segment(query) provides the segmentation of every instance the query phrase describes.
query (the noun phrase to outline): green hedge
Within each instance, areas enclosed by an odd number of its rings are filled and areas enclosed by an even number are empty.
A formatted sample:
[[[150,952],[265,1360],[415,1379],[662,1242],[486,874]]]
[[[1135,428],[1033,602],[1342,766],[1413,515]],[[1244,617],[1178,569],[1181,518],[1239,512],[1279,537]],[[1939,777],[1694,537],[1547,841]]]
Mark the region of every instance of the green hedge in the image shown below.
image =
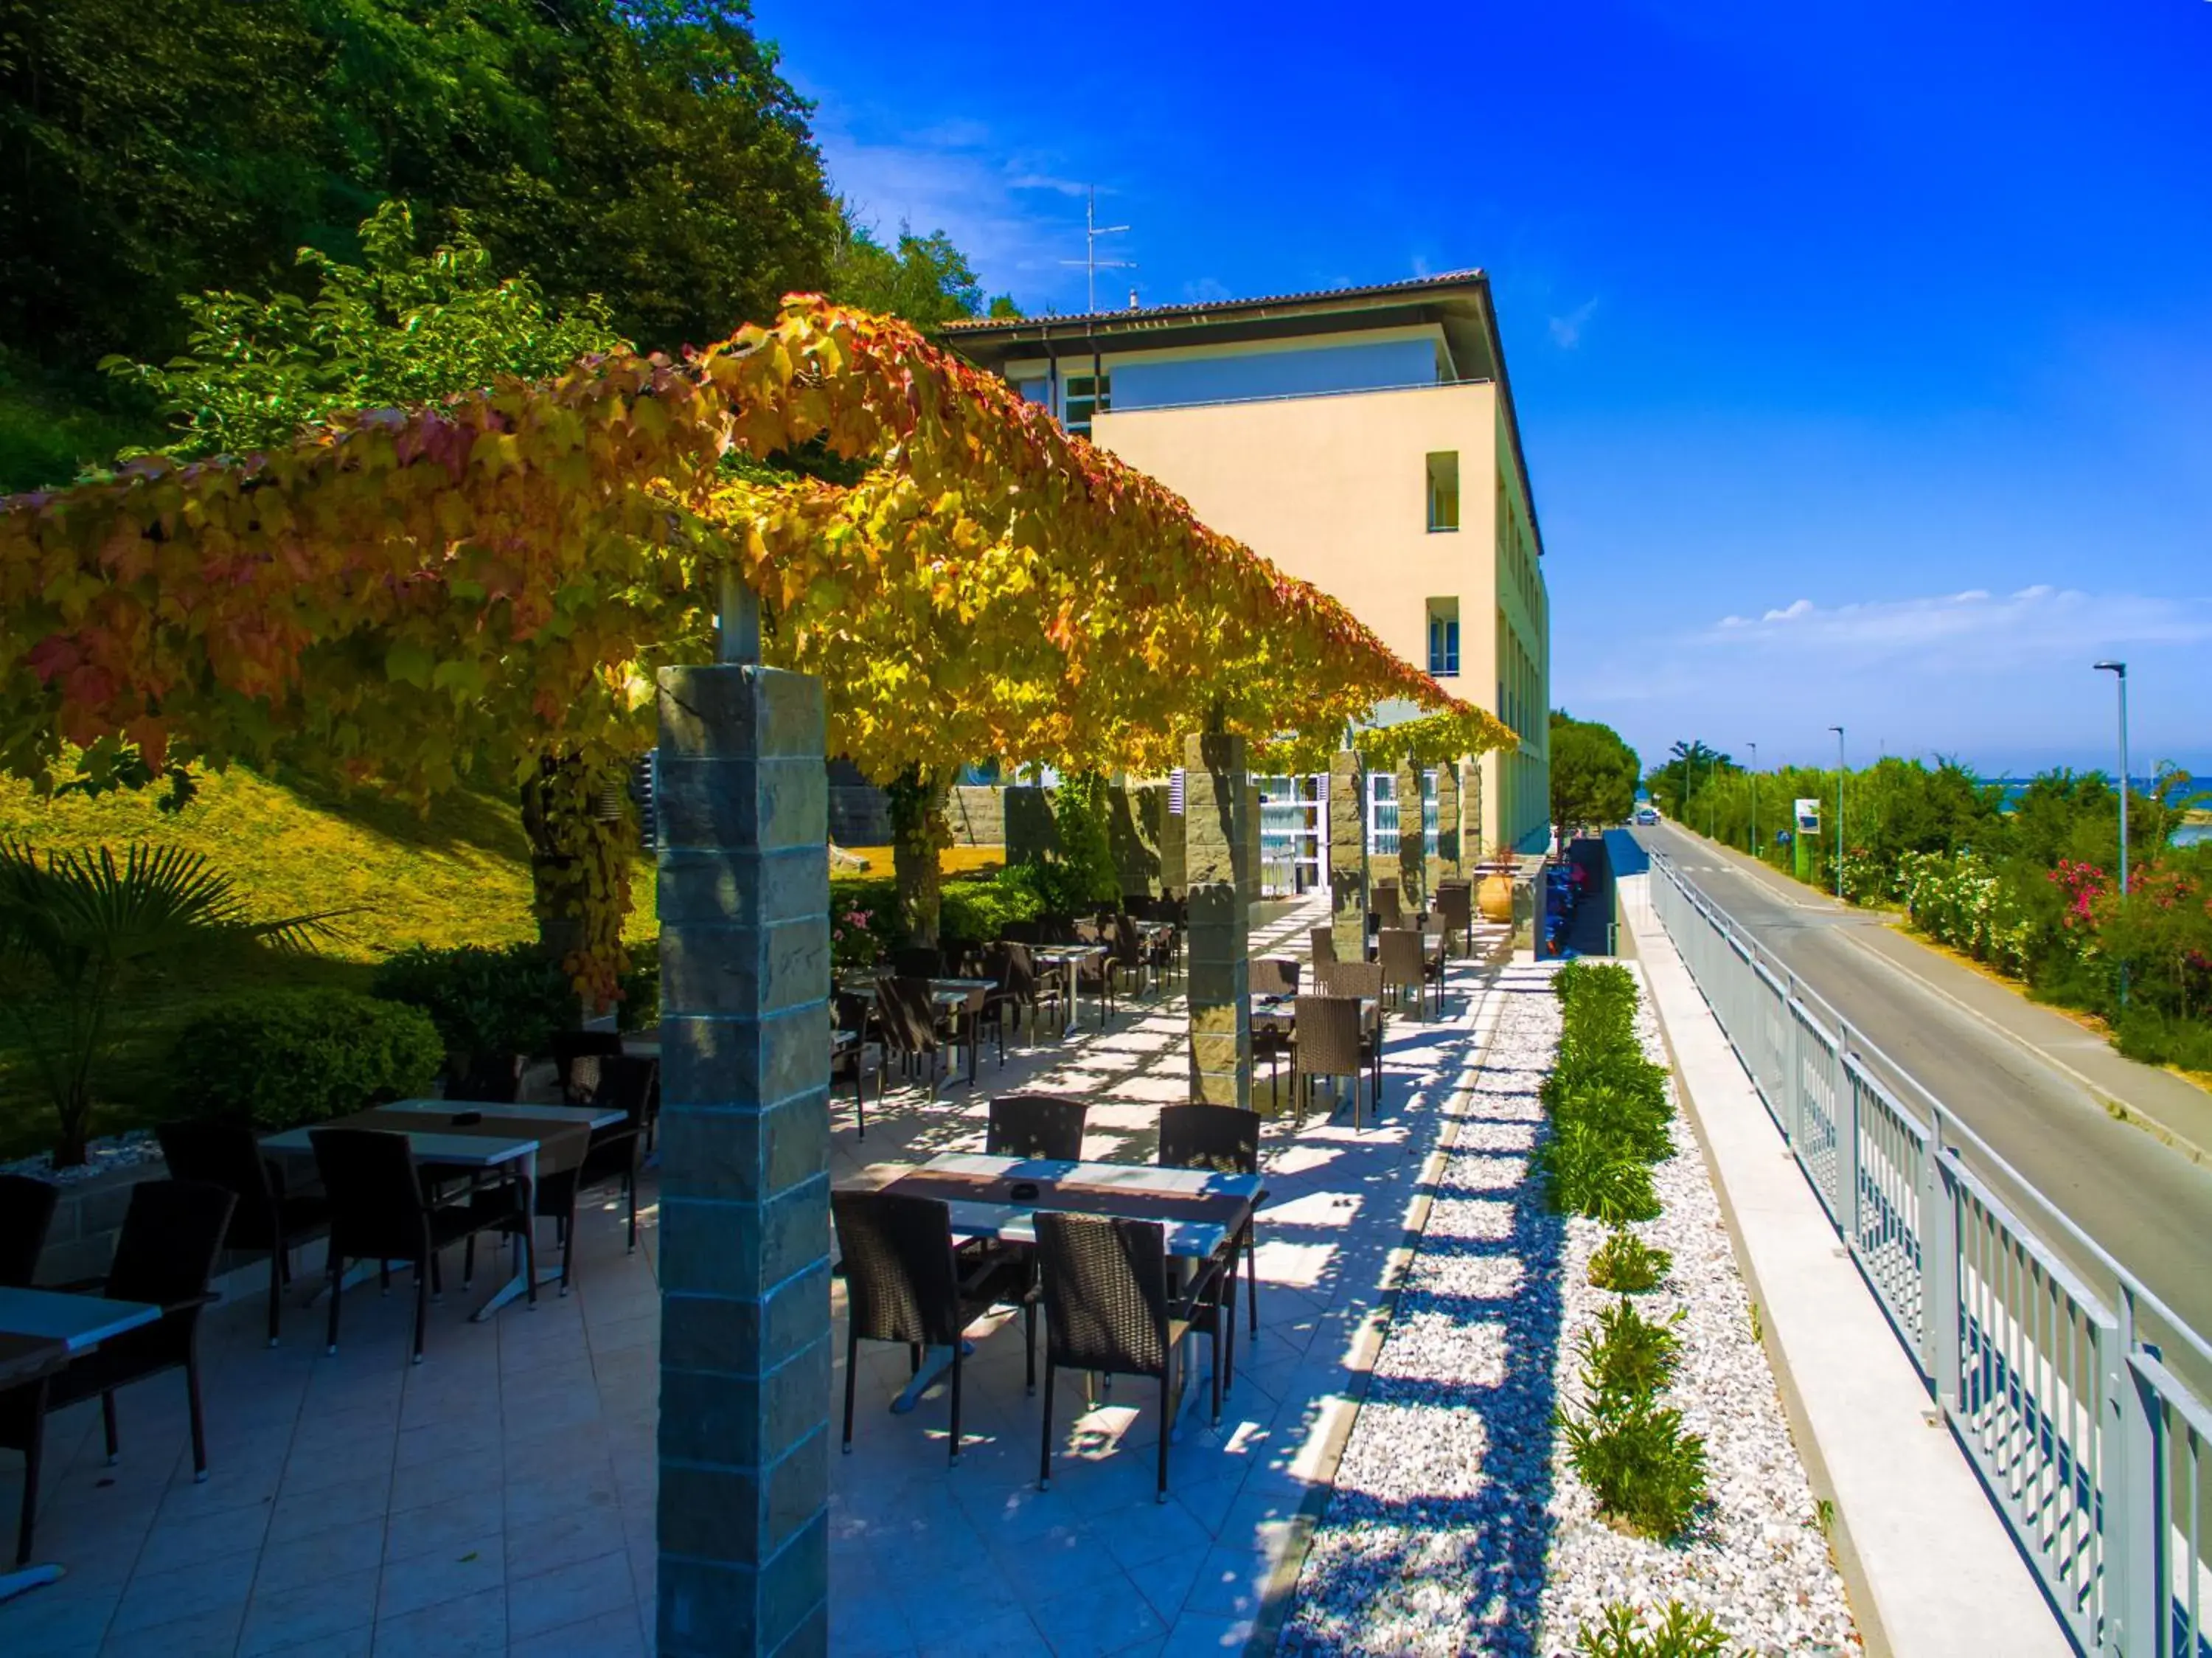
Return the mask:
[[[371,983],[372,995],[423,1010],[434,1022],[455,1071],[467,1070],[477,1058],[548,1052],[553,1033],[574,1023],[578,998],[568,978],[535,943],[494,948],[467,946],[443,949],[418,946],[396,953],[377,966]]]
[[[340,990],[305,988],[244,997],[197,1018],[180,1031],[173,1053],[173,1106],[185,1114],[248,1117],[263,1128],[279,1130],[315,1122],[391,1100],[428,1094],[444,1062],[445,1048],[434,1023],[419,1009]]]

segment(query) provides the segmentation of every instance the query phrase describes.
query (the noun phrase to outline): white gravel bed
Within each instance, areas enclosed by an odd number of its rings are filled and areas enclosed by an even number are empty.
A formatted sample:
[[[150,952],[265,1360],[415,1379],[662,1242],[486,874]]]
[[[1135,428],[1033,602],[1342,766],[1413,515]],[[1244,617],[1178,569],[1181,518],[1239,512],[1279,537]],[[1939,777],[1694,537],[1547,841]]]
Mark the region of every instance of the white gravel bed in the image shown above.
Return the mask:
[[[1763,1350],[1752,1336],[1748,1299],[1687,1119],[1677,1122],[1678,1155],[1654,1170],[1663,1215],[1635,1230],[1675,1257],[1669,1281],[1637,1302],[1648,1319],[1683,1310],[1681,1363],[1669,1399],[1707,1443],[1711,1503],[1686,1539],[1668,1545],[1614,1530],[1571,1469],[1551,1419],[1559,1402],[1581,1403],[1574,1342],[1613,1297],[1587,1283],[1586,1265],[1606,1228],[1546,1212],[1528,1158],[1545,1121],[1537,1092],[1558,1039],[1559,1015],[1547,967],[1515,966],[1500,982],[1506,1004],[1436,1193],[1430,1217],[1300,1578],[1281,1649],[1295,1654],[1569,1655],[1581,1624],[1613,1600],[1656,1608],[1672,1598],[1708,1611],[1746,1649],[1763,1655],[1856,1654],[1861,1649]],[[1647,1051],[1663,1058],[1648,1007],[1638,1014]]]
[[[137,1129],[116,1137],[93,1141],[88,1147],[86,1163],[58,1169],[52,1165],[48,1153],[0,1163],[0,1174],[26,1175],[67,1187],[113,1171],[161,1161],[161,1149],[153,1131]]]

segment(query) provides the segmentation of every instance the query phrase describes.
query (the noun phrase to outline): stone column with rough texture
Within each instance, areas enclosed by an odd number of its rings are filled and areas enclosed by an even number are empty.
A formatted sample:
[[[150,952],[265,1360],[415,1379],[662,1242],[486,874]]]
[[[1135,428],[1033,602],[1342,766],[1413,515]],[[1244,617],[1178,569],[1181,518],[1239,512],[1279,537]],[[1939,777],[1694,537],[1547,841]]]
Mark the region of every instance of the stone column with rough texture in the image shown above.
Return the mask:
[[[1467,756],[1458,761],[1462,869],[1471,879],[1483,858],[1482,831],[1483,803],[1480,756]]]
[[[1244,739],[1215,732],[1186,739],[1184,837],[1189,923],[1188,936],[1190,1076],[1190,1099],[1197,1102],[1251,1107],[1252,1057],[1249,1000],[1249,890],[1257,880],[1249,858],[1246,815],[1249,793]]]
[[[1412,917],[1426,907],[1427,884],[1424,810],[1423,771],[1417,764],[1402,760],[1396,770],[1395,787],[1399,804],[1399,875],[1401,905],[1407,925],[1413,925]]]
[[[1341,750],[1332,756],[1328,783],[1333,933],[1338,960],[1358,962],[1366,960],[1366,917],[1370,905],[1365,801],[1365,776],[1357,751]]]
[[[659,674],[659,878],[663,1007],[658,1267],[662,1293],[659,1442],[657,1650],[665,1656],[818,1654],[827,1651],[827,1504],[831,1394],[827,992],[830,978],[824,697],[814,678],[750,665],[664,667]]]
[[[1458,763],[1449,761],[1437,767],[1437,778],[1438,824],[1438,850],[1435,874],[1438,881],[1464,879],[1461,847],[1462,826]]]

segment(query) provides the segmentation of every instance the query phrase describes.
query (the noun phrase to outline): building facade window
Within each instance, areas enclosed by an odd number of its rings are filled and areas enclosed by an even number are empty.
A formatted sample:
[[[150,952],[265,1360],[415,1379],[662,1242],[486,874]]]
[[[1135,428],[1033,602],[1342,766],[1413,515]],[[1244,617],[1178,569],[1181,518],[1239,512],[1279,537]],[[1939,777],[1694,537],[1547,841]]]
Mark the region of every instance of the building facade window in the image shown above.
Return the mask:
[[[1096,376],[1085,375],[1068,376],[1064,381],[1062,400],[1062,424],[1069,433],[1090,436],[1094,415],[1111,410],[1111,374],[1103,373]]]
[[[1399,852],[1400,820],[1394,772],[1375,771],[1368,773],[1369,850],[1370,857],[1394,856]]]
[[[1429,453],[1426,457],[1426,527],[1430,532],[1455,531],[1460,527],[1459,458],[1457,451]]]
[[[1460,625],[1456,599],[1431,599],[1427,603],[1427,632],[1428,672],[1434,677],[1456,676],[1460,671]]]

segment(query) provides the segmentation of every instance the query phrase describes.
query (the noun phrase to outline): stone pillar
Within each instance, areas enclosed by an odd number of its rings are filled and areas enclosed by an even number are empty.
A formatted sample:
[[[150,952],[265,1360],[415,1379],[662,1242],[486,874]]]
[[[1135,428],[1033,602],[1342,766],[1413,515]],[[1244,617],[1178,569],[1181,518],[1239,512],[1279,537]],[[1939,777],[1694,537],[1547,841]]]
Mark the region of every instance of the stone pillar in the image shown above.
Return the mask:
[[[663,984],[659,1265],[662,1295],[659,1444],[657,1650],[666,1658],[826,1652],[827,1506],[831,1393],[827,992],[830,981],[824,698],[819,681],[790,672],[729,663],[659,670],[659,891]]]
[[[1437,875],[1438,881],[1465,879],[1461,848],[1461,811],[1458,762],[1448,762],[1437,767],[1438,848]]]
[[[1332,930],[1338,960],[1356,962],[1366,960],[1366,917],[1370,907],[1364,770],[1356,750],[1340,750],[1332,756],[1328,785],[1330,845],[1330,879],[1333,904]]]
[[[1189,923],[1188,937],[1190,1076],[1191,1100],[1250,1108],[1252,1064],[1249,994],[1249,892],[1257,877],[1249,856],[1246,818],[1249,793],[1243,737],[1215,732],[1186,739],[1184,834]]]
[[[1460,819],[1462,826],[1461,855],[1463,870],[1471,879],[1482,860],[1483,790],[1480,757],[1467,755],[1458,762],[1460,792]]]
[[[1426,907],[1426,866],[1422,769],[1411,759],[1401,759],[1396,771],[1395,785],[1399,802],[1399,878],[1402,911],[1407,925],[1412,925],[1414,915]]]

